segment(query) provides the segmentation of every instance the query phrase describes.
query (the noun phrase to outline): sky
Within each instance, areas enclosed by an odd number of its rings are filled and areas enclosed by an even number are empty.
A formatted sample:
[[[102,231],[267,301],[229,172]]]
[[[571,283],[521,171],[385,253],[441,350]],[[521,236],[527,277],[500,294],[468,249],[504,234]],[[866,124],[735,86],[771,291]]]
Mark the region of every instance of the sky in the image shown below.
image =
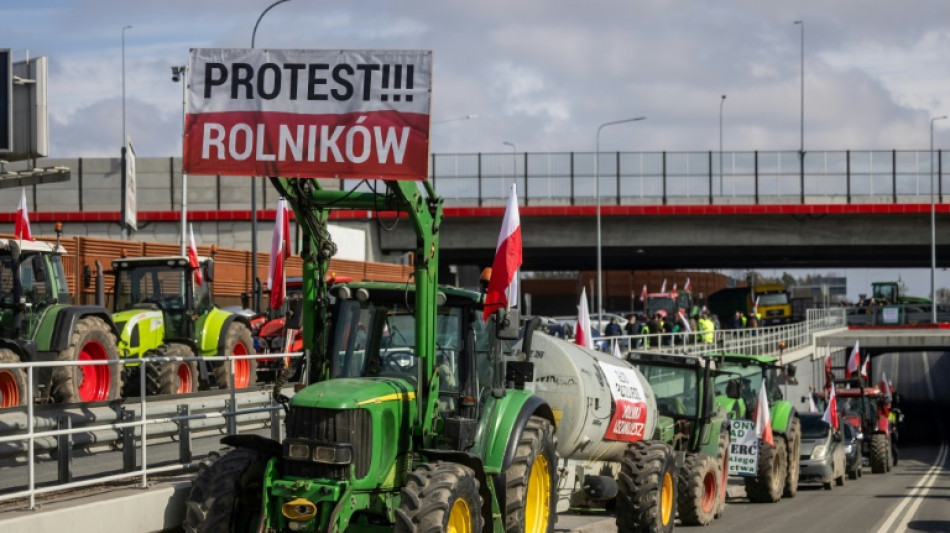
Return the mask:
[[[508,152],[507,140],[521,152],[592,151],[600,123],[643,115],[646,121],[605,131],[600,148],[606,151],[685,151],[718,149],[721,107],[724,150],[797,150],[800,141],[802,62],[804,57],[804,144],[806,150],[928,149],[931,118],[950,112],[950,1],[941,0],[801,0],[794,2],[751,0],[587,0],[481,0],[477,2],[405,0],[330,1],[292,0],[276,6],[262,19],[256,35],[257,48],[340,49],[432,49],[434,60],[431,150],[435,153]],[[49,56],[49,120],[52,157],[115,157],[122,140],[122,36],[125,29],[126,128],[140,157],[180,155],[181,84],[172,82],[170,66],[186,64],[190,47],[249,48],[254,23],[272,0],[2,0],[0,46],[11,48],[15,58]],[[950,122],[935,122],[935,146],[950,146]],[[929,270],[922,275],[902,276],[917,292],[929,292]],[[889,271],[880,279],[897,279]],[[855,296],[867,289],[848,289]]]

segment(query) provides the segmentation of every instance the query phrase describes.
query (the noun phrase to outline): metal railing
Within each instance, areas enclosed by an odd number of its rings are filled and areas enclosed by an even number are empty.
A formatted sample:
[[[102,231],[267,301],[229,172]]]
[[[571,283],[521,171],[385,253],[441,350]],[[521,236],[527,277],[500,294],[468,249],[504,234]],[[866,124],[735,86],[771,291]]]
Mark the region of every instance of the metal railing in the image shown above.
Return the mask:
[[[872,305],[857,307],[849,307],[843,308],[846,314],[848,325],[863,326],[910,326],[922,324],[929,324],[933,323],[932,304],[927,303],[923,304],[883,305]],[[938,323],[950,322],[950,306],[939,304],[937,308],[937,319]]]
[[[197,467],[190,454],[190,437],[193,430],[210,429],[235,434],[239,432],[239,422],[256,421],[270,425],[272,431],[279,431],[284,409],[271,398],[265,401],[259,391],[255,397],[247,398],[245,392],[238,393],[233,386],[235,360],[247,360],[303,357],[299,353],[204,357],[149,357],[146,363],[203,361],[228,363],[230,388],[217,395],[197,399],[218,398],[218,403],[193,414],[188,400],[146,396],[145,371],[139,372],[139,397],[126,399],[118,410],[83,406],[83,416],[89,423],[72,428],[72,416],[59,416],[60,423],[52,424],[37,418],[33,384],[37,368],[108,365],[116,369],[122,365],[141,364],[142,360],[100,361],[93,360],[8,363],[0,364],[0,369],[24,369],[27,377],[26,406],[0,411],[1,428],[0,455],[23,456],[27,467],[26,489],[0,494],[0,502],[28,498],[28,509],[37,508],[36,497],[41,494],[96,485],[107,482],[140,478],[140,487],[147,488],[149,476]],[[109,444],[123,449],[123,472],[90,476],[73,482],[68,470],[73,447],[85,444]],[[148,451],[150,437],[170,435],[179,437],[179,460],[175,465],[149,466]],[[55,449],[59,457],[59,483],[51,486],[37,486],[36,466],[39,452],[47,453]],[[140,453],[140,465],[136,466],[136,450]],[[25,421],[16,415],[25,409]],[[81,435],[80,442],[73,442],[76,435]],[[18,449],[13,443],[26,443]],[[245,406],[239,406],[239,395]]]
[[[810,151],[805,154],[803,167],[798,151],[746,151],[724,152],[713,151],[693,152],[599,152],[600,196],[604,205],[733,204],[803,203],[815,201],[825,203],[929,203],[931,187],[931,152],[887,150],[873,151]],[[525,205],[582,205],[595,203],[595,152],[529,153],[508,153],[431,154],[430,177],[438,194],[450,205],[468,206],[501,205],[507,200],[509,183],[516,182]],[[943,202],[949,181],[942,165],[943,151],[934,151],[933,171],[936,176],[938,201]]]

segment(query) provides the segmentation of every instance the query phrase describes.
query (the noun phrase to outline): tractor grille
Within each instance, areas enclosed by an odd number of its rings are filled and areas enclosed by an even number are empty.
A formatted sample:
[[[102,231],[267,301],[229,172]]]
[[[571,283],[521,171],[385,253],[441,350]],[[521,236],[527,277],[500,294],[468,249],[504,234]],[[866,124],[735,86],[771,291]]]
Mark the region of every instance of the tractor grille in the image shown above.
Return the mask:
[[[289,412],[286,424],[288,438],[298,438],[318,442],[350,444],[353,450],[352,463],[355,479],[364,478],[368,473],[372,458],[372,420],[369,411],[362,409],[343,410],[299,407],[293,407]],[[338,480],[348,479],[350,466],[331,465],[305,461],[287,460],[285,471],[289,476]]]

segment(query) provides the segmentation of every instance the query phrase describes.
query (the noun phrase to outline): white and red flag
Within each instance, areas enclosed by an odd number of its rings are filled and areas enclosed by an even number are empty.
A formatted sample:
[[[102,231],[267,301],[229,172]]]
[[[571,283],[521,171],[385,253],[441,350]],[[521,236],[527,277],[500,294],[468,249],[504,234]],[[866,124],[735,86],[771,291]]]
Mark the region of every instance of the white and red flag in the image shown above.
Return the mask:
[[[660,291],[660,293],[665,293],[666,291],[667,280],[665,279],[664,278]]]
[[[640,299],[641,301],[645,301],[647,297],[648,292],[647,291],[647,284],[644,284],[641,292]]]
[[[774,441],[771,426],[770,413],[767,395],[765,389],[765,385],[763,382],[759,392],[756,408],[755,420],[756,436],[760,439],[774,447]]]
[[[809,402],[809,408],[808,412],[813,413],[817,413],[818,409],[816,403],[815,403],[813,395],[809,394],[808,398]]]
[[[677,297],[677,285],[678,284],[674,283],[671,294],[671,296],[674,301],[674,306],[676,305],[675,301]]]
[[[884,392],[886,402],[888,403],[892,402],[893,397],[892,396],[893,391],[893,387],[890,383],[886,377],[886,375],[882,370],[882,379],[880,387],[881,387],[883,394]]]
[[[831,388],[829,399],[824,413],[822,417],[822,420],[829,424],[833,429],[837,430],[839,427],[839,419],[837,409],[836,396],[834,388]]]
[[[25,189],[21,189],[21,199],[16,213],[14,235],[16,239],[22,240],[35,241],[31,234]]]
[[[758,315],[759,296],[757,296],[754,302],[753,307],[753,311],[752,309],[753,315]]]
[[[203,279],[199,263],[197,249],[195,242],[192,225],[189,223],[189,235],[190,239],[187,254],[191,268],[194,269],[194,279],[198,286],[203,285]]]
[[[483,314],[483,318],[487,320],[488,316],[499,308],[517,307],[518,293],[518,284],[517,273],[523,261],[522,248],[522,239],[516,185],[512,184],[508,202],[497,244],[490,277],[486,293]]]
[[[691,285],[689,277],[687,277],[687,279],[684,285],[683,290],[683,291],[688,293],[689,292],[691,291]]]
[[[273,309],[279,309],[286,296],[285,262],[291,255],[291,250],[289,236],[289,208],[285,199],[281,197],[278,201],[276,211],[274,230],[272,238],[267,285],[270,292],[269,306]]]
[[[857,373],[860,367],[860,360],[859,341],[856,341],[854,346],[851,352],[848,360],[846,365],[845,374],[845,378],[850,378],[852,374]]]
[[[589,312],[586,297],[586,289],[582,288],[582,292],[578,308],[578,316],[575,328],[575,344],[589,348],[594,349]]]
[[[865,357],[864,361],[861,368],[861,376],[865,378],[868,378],[869,374],[869,368],[870,357]]]

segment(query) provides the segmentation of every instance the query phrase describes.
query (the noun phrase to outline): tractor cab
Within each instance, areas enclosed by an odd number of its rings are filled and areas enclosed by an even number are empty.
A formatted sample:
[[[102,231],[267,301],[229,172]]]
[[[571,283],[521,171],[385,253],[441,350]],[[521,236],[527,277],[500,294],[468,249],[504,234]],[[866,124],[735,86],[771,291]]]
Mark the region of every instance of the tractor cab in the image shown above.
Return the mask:
[[[24,241],[1,239],[0,244],[0,338],[29,344],[45,314],[57,304],[71,304],[71,298],[61,257],[65,250],[60,246],[38,241]]]
[[[780,386],[783,368],[775,364],[776,357],[746,356],[731,354],[717,358],[717,375],[715,381],[716,402],[734,418],[750,418],[755,411],[760,388],[764,386],[770,406],[784,398]]]

